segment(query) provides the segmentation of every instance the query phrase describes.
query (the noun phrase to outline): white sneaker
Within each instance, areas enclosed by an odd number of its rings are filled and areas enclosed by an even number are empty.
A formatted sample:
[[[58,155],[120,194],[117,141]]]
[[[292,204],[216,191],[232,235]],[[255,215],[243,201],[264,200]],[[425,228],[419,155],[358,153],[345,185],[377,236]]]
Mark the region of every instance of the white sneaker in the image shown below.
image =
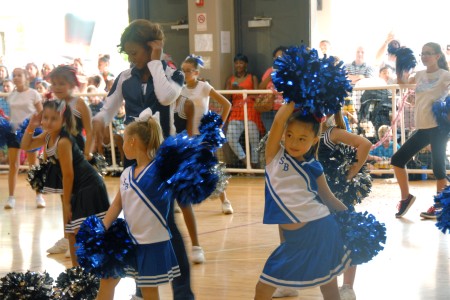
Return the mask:
[[[274,298],[294,297],[299,295],[298,291],[290,288],[276,288],[276,289],[273,295],[271,296]]]
[[[222,212],[225,214],[233,214],[233,209],[230,202],[228,201],[224,201],[222,204]]]
[[[203,249],[199,246],[194,246],[192,247],[191,258],[192,262],[196,264],[201,264],[205,262],[205,258]]]
[[[56,242],[53,246],[48,249],[47,250],[48,253],[52,254],[56,254],[65,253],[69,248],[69,243],[68,239],[64,238],[62,238]]]
[[[45,200],[43,198],[42,194],[38,194],[36,197],[36,204],[37,208],[45,208],[46,206]]]
[[[14,208],[15,204],[15,200],[14,196],[9,196],[6,201],[4,207],[6,209],[10,209]]]
[[[356,300],[356,296],[354,291],[349,285],[345,284],[339,289],[339,291],[341,300]]]
[[[70,249],[66,249],[68,250],[65,252],[65,256],[66,258],[70,258],[71,256]]]

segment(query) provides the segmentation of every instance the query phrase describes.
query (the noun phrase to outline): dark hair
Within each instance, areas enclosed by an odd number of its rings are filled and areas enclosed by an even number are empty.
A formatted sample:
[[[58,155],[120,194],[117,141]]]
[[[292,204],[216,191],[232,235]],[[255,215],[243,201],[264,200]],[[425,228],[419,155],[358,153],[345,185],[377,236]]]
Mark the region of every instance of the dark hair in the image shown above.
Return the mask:
[[[449,69],[448,64],[446,60],[445,54],[443,53],[440,45],[436,43],[432,42],[429,42],[425,44],[424,47],[426,46],[432,48],[435,53],[440,55],[440,56],[437,63],[438,63],[439,68],[443,69],[448,71]]]
[[[315,116],[311,114],[305,114],[304,111],[300,110],[301,111],[294,112],[288,119],[286,123],[286,126],[290,124],[295,121],[307,124],[310,124],[315,137],[319,137],[321,132],[321,123],[317,120]],[[309,155],[313,155],[317,159],[318,150],[319,146],[319,142],[318,142],[314,145],[313,145],[308,153]]]
[[[145,49],[149,49],[147,42],[157,40],[164,40],[165,38],[162,28],[158,23],[154,23],[148,20],[142,19],[137,19],[132,21],[122,34],[120,41],[119,48],[119,52],[124,53],[125,51],[125,44],[129,42],[133,42],[142,45]]]
[[[100,57],[98,59],[99,63],[101,61],[107,63],[110,61],[110,55],[108,54],[102,54],[98,56]]]
[[[379,69],[379,73],[380,73],[385,70],[388,69],[391,71],[393,71],[393,68],[391,66],[387,65],[384,66]]]
[[[388,54],[395,55],[397,51],[400,47],[401,46],[399,41],[397,40],[393,40],[388,43],[388,49],[387,47]]]
[[[1,65],[0,63],[0,68],[4,68],[6,71],[6,75],[5,79],[9,79],[10,77],[9,70],[8,69],[5,65]]]
[[[278,46],[278,47],[274,49],[272,53],[272,57],[275,57],[276,53],[279,51],[285,52],[287,49],[287,47],[283,46]]]
[[[80,86],[80,84],[76,75],[78,70],[74,67],[69,65],[60,65],[53,69],[49,75],[49,78],[52,80],[56,78],[62,78],[68,82],[71,85],[78,87]]]
[[[241,53],[237,53],[239,54],[236,54],[233,60],[234,62],[239,61],[245,61],[243,62],[248,63],[248,59],[247,56]]]
[[[162,130],[160,125],[158,121],[151,117],[146,121],[134,121],[126,126],[125,130],[126,130],[127,134],[132,135],[136,135],[147,148],[148,154],[150,158],[154,158],[158,149],[163,141]]]
[[[64,120],[63,122],[63,126],[64,126],[67,132],[74,136],[78,134],[75,124],[75,120],[71,110],[70,105],[67,104],[66,101],[57,99],[55,100],[50,100],[43,103],[43,110],[48,109],[50,109],[61,113],[62,111],[62,116]]]
[[[196,70],[200,69],[199,68],[204,66],[204,62],[201,56],[197,56],[193,54],[190,54],[184,61],[184,63],[188,63],[193,65]]]

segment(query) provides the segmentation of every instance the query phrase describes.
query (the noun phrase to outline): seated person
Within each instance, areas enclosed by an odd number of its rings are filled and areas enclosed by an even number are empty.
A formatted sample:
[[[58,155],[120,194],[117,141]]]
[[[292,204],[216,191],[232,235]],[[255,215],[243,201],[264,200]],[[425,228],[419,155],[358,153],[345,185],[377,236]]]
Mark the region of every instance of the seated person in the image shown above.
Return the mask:
[[[381,125],[378,130],[378,138],[383,141],[379,146],[374,149],[370,151],[368,158],[368,163],[369,169],[375,169],[373,168],[382,169],[390,169],[390,160],[394,152],[394,148],[392,138],[392,129],[386,125]],[[397,150],[401,147],[397,144]]]

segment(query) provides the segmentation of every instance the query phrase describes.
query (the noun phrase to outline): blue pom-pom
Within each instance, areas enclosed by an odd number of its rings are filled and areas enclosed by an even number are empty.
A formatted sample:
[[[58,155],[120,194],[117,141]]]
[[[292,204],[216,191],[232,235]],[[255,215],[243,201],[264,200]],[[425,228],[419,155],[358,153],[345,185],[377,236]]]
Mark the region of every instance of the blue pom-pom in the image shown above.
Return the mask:
[[[182,204],[196,204],[201,202],[210,196],[215,189],[219,178],[215,167],[218,162],[208,141],[204,141],[204,134],[193,138],[188,137],[186,132],[181,133],[167,138],[159,148],[155,158],[155,171],[163,183],[159,188],[164,191],[166,199],[177,199]]]
[[[374,216],[365,212],[363,213],[348,210],[336,213],[336,219],[340,227],[341,234],[345,245],[351,252],[350,256],[352,261],[352,265],[356,265],[368,262],[380,252],[385,247],[380,244],[385,244],[386,240],[386,228],[384,224],[377,221]]]
[[[16,133],[15,131],[17,141],[20,143],[27,128],[29,123],[29,117],[22,122],[22,124],[17,128]],[[41,134],[43,131],[41,127],[36,127],[33,136],[37,136]]]
[[[226,142],[226,138],[221,128],[223,122],[221,116],[216,113],[212,111],[208,111],[202,118],[200,123],[199,130],[200,134],[204,135],[203,140],[211,145],[212,149],[220,148]]]
[[[96,215],[89,216],[81,225],[80,229],[76,237],[76,245],[78,248],[76,252],[79,264],[87,271],[101,278],[114,278],[125,277],[126,274],[125,269],[129,266],[134,255],[134,245],[127,231],[125,221],[119,218],[113,222],[110,228],[106,231],[102,221]]]
[[[397,58],[396,59],[396,70],[397,74],[399,74],[403,75],[404,72],[408,72],[412,69],[414,69],[417,64],[417,62],[413,52],[410,48],[404,47],[402,47],[397,49],[395,54]]]
[[[11,123],[6,119],[4,117],[0,116],[0,147],[4,147],[6,144],[7,146],[8,136],[13,135]]]
[[[348,206],[352,206],[362,202],[362,200],[368,196],[371,191],[372,185],[371,175],[365,164],[358,173],[348,182],[346,178],[351,165],[357,161],[356,153],[356,149],[348,145],[338,144],[330,154],[324,155],[319,155],[324,171],[325,176],[330,189],[338,199]]]
[[[438,100],[433,103],[432,110],[437,123],[440,128],[444,129],[448,129],[450,126],[449,114],[450,112],[450,96],[447,96],[443,101],[439,100]]]
[[[450,233],[450,186],[446,186],[439,194],[434,197],[435,204],[434,206],[438,213],[436,225],[440,231],[441,231],[445,234],[446,232]]]
[[[328,115],[333,114],[341,110],[344,100],[352,90],[350,82],[347,78],[346,71],[342,61],[337,64],[333,56],[321,58],[318,57],[317,50],[313,49],[308,49],[304,46],[299,47],[293,46],[287,49],[284,53],[275,60],[273,65],[272,80],[277,91],[283,93],[283,97],[286,102],[294,101],[297,108],[301,109],[305,114],[312,114],[318,119],[322,119]]]

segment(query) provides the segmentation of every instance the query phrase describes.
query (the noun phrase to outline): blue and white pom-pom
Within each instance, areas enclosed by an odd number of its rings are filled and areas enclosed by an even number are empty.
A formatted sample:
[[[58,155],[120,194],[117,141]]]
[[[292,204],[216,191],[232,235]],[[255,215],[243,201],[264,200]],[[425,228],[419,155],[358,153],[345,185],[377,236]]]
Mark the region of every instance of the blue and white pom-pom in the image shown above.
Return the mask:
[[[395,54],[397,58],[396,59],[396,70],[397,74],[402,74],[403,76],[404,72],[409,72],[416,67],[417,63],[416,59],[413,52],[410,48],[405,47],[401,47],[397,49]]]
[[[17,129],[16,132],[15,131],[17,141],[20,143],[25,133],[27,126],[28,128],[29,120],[31,119],[27,118],[22,123]],[[33,136],[37,136],[41,134],[43,131],[41,127],[36,127]]]
[[[47,179],[48,173],[52,163],[48,160],[44,160],[42,156],[43,155],[39,156],[39,164],[37,165],[33,165],[28,172],[27,180],[32,188],[34,190],[37,192],[42,193]]]
[[[5,275],[4,277],[0,278],[0,299],[5,300],[29,299],[38,300],[43,300],[52,299],[53,289],[53,277],[52,279],[46,271],[42,273],[38,272],[27,271],[26,273],[22,273],[12,272]]]
[[[65,272],[60,273],[56,280],[56,285],[52,300],[67,300],[71,299],[75,300],[92,299],[96,299],[100,283],[99,279],[92,274],[87,272],[81,267],[77,266],[69,269],[66,269]]]
[[[91,273],[100,278],[114,278],[125,277],[126,273],[125,269],[131,265],[131,260],[133,259],[135,246],[132,241],[127,231],[125,221],[120,218],[114,221],[110,228],[106,231],[101,219],[94,215],[90,216],[81,224],[80,229],[76,237],[76,245],[78,248],[76,252],[79,265],[85,269],[85,271]]]
[[[286,102],[294,101],[296,104],[296,108],[300,108],[305,114],[311,113],[319,120],[323,120],[326,116],[338,112],[344,104],[344,99],[352,90],[350,82],[347,78],[347,76],[343,61],[337,63],[334,57],[329,57],[319,58],[316,49],[309,49],[302,45],[301,47],[294,46],[290,47],[280,56],[274,61],[273,65],[272,80],[277,91],[283,93],[283,97]]]
[[[216,158],[209,142],[204,140],[204,134],[197,137],[190,138],[185,131],[181,133],[167,138],[159,148],[155,158],[155,176],[158,176],[163,182],[159,188],[165,192],[165,196],[169,199],[177,199],[181,205],[198,204],[210,196],[216,188],[219,177],[215,171],[215,167],[218,162]]]
[[[450,233],[450,186],[446,186],[439,194],[434,197],[435,202],[434,206],[437,212],[437,220],[436,225],[441,232],[445,233]]]
[[[433,103],[432,110],[437,123],[439,127],[444,128],[442,129],[450,128],[450,121],[449,117],[450,109],[450,96],[448,96],[443,100],[438,100]]]
[[[0,147],[5,147],[3,146],[7,145],[8,138],[9,136],[15,134],[13,133],[12,132],[12,127],[10,121],[5,118],[1,116],[0,117]]]
[[[205,114],[204,114],[200,122],[199,129],[200,135],[204,135],[203,140],[211,145],[214,149],[221,148],[226,141],[226,138],[221,128],[223,121],[220,115],[212,111],[209,111]]]
[[[326,179],[329,186],[334,195],[346,205],[351,207],[359,203],[371,193],[372,182],[369,170],[364,164],[360,171],[350,180],[348,182],[346,178],[350,168],[357,160],[356,153],[356,149],[348,145],[338,144],[332,152],[325,157],[321,158],[321,162],[323,166]]]
[[[374,258],[385,247],[380,244],[386,244],[386,228],[384,224],[377,221],[373,215],[366,212],[364,213],[347,210],[335,214],[345,246],[351,251],[350,257],[352,261],[351,265],[356,265],[368,262]]]

